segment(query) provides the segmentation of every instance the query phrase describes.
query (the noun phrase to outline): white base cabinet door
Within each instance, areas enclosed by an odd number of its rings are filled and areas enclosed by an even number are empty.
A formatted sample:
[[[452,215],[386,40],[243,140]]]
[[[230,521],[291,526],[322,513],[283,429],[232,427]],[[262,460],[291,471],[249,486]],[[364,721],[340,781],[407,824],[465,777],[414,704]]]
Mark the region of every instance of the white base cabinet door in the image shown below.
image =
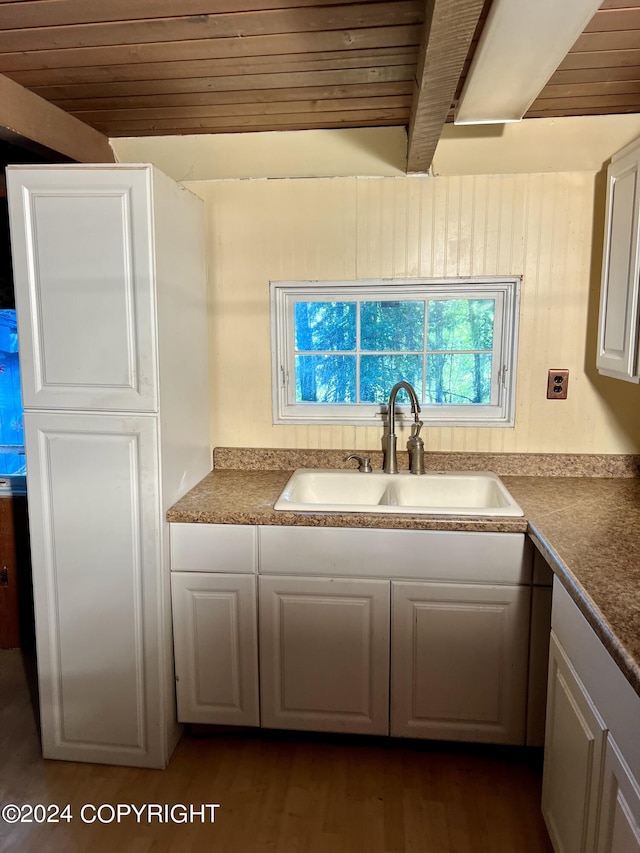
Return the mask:
[[[596,853],[640,853],[640,787],[622,757],[615,741],[609,735],[606,745],[602,792],[602,802]]]
[[[259,580],[260,665],[262,726],[273,728],[377,734],[388,734],[389,666],[389,582],[380,580],[280,577],[261,576]]]
[[[260,724],[258,688],[256,577],[248,574],[242,575],[189,572],[174,572],[171,579],[172,593],[178,718],[179,722],[256,726]]]
[[[556,853],[592,853],[594,846],[599,794],[599,783],[606,732],[605,725],[552,631],[550,650],[542,803],[543,815]]]
[[[526,587],[491,585],[393,582],[392,590],[391,731],[392,735],[399,736],[514,744],[524,744],[527,685],[527,656],[529,628],[530,589]]]

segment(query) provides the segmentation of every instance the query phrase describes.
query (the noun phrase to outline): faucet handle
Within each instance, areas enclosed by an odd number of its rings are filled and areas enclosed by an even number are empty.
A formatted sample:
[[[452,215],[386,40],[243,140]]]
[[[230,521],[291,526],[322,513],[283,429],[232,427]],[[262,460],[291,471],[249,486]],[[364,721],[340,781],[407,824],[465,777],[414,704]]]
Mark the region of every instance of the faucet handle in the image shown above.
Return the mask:
[[[371,473],[372,471],[371,461],[369,456],[364,456],[356,454],[351,454],[346,457],[344,461],[348,461],[352,459],[355,459],[359,461],[358,470],[363,473]]]

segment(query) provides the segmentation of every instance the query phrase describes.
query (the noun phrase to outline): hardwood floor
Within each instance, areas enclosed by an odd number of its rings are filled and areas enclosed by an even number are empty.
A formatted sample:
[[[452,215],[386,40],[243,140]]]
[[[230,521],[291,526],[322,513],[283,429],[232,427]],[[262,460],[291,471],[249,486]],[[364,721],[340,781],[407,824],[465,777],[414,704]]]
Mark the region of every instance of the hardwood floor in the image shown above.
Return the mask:
[[[268,733],[227,733],[204,737],[190,732],[182,739],[167,771],[157,771],[42,760],[22,654],[0,651],[0,804],[70,804],[72,821],[46,824],[8,824],[0,819],[0,853],[197,853],[412,853],[552,853],[540,812],[540,763],[522,750],[384,739]],[[148,823],[146,812],[138,824],[134,815],[123,816],[120,823],[83,823],[79,815],[84,804],[107,805],[100,815],[110,822],[113,807],[117,804],[220,804],[213,823],[198,818],[192,823]],[[92,807],[84,812],[89,820],[96,816]]]

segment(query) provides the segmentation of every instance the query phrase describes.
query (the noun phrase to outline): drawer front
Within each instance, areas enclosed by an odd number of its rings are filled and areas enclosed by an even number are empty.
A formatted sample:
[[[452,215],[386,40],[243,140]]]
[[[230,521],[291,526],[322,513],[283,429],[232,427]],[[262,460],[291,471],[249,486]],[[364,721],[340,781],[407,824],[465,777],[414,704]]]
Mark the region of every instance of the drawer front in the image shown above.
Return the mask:
[[[264,527],[260,529],[260,574],[307,575],[337,577],[341,576],[519,584],[531,582],[531,547],[523,533],[487,533],[443,531],[389,530],[354,528]]]
[[[243,573],[255,573],[257,569],[256,528],[252,526],[238,525],[224,525],[189,523],[172,523],[170,527],[171,547],[171,571]]]

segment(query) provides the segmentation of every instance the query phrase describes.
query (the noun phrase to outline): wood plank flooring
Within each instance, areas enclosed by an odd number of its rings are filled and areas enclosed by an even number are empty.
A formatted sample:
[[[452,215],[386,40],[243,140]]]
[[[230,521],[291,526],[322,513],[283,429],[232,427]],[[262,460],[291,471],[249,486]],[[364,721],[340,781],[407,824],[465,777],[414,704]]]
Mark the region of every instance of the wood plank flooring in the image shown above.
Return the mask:
[[[148,853],[203,853],[459,853],[552,853],[540,813],[540,763],[521,750],[368,738],[352,738],[282,733],[222,733],[211,736],[189,733],[182,739],[167,771],[154,771],[41,760],[24,661],[20,652],[0,652],[0,803],[71,805],[71,823],[10,825],[0,820],[0,853]],[[135,816],[123,817],[121,823],[84,824],[79,817],[83,804],[219,804],[214,822],[170,823],[136,823]]]

